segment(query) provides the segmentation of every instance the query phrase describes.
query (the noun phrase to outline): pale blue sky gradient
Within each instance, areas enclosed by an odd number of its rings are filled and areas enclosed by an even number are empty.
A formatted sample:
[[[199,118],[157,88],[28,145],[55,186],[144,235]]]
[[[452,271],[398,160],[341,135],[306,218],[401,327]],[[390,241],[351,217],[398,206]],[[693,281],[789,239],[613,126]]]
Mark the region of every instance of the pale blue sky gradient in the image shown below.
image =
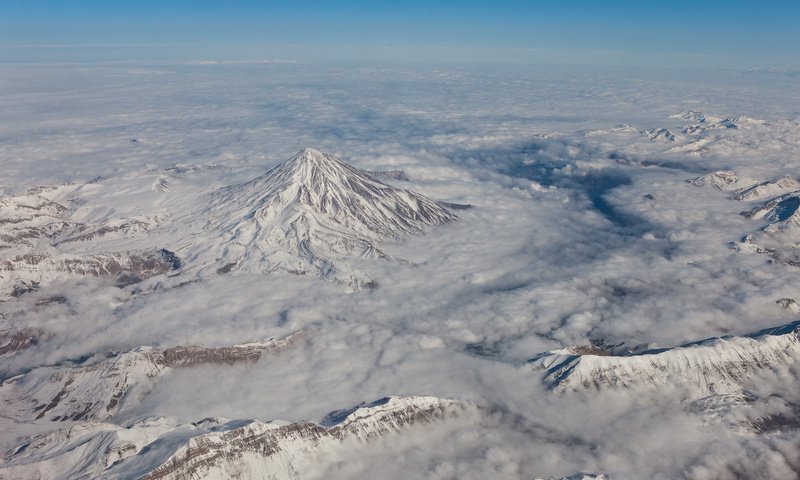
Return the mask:
[[[302,61],[347,60],[488,61],[668,65],[695,67],[743,68],[752,67],[800,68],[800,0],[660,1],[599,0],[521,1],[391,1],[359,2],[348,0],[279,2],[178,0],[101,1],[97,0],[0,0],[0,61],[145,60],[255,60],[284,58]]]

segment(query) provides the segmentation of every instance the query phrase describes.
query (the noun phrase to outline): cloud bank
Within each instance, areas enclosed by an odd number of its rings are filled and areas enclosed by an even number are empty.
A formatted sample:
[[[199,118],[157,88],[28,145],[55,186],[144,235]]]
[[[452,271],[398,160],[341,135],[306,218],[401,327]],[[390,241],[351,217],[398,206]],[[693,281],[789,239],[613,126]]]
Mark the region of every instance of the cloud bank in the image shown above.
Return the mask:
[[[221,347],[313,329],[303,344],[246,365],[216,365],[172,372],[137,401],[126,402],[114,419],[121,424],[159,415],[184,424],[212,416],[240,419],[321,421],[330,411],[391,395],[429,395],[471,402],[489,411],[481,421],[448,424],[374,442],[369,448],[338,449],[302,469],[305,478],[362,478],[380,470],[389,477],[466,478],[562,477],[578,472],[606,473],[613,478],[793,478],[800,467],[797,424],[797,366],[779,365],[745,382],[746,399],[699,408],[686,387],[554,392],[526,362],[539,353],[572,345],[620,350],[655,349],[726,334],[741,335],[797,320],[775,300],[797,297],[797,267],[730,247],[770,222],[739,214],[757,204],[732,199],[730,192],[685,183],[703,174],[725,169],[760,183],[800,173],[800,105],[796,78],[763,74],[716,73],[693,79],[681,73],[547,70],[518,67],[427,68],[359,66],[352,68],[296,64],[3,66],[0,153],[2,194],[16,196],[32,185],[75,183],[70,213],[93,223],[153,214],[166,219],[144,235],[119,242],[168,248],[190,266],[203,240],[183,234],[197,227],[197,204],[220,187],[251,180],[307,145],[326,151],[365,171],[402,170],[405,178],[382,180],[437,200],[474,206],[458,212],[459,220],[379,247],[402,261],[352,260],[379,283],[375,290],[351,292],[338,283],[283,272],[155,277],[121,288],[103,277],[62,278],[0,305],[2,331],[36,332],[34,345],[2,357],[4,378],[62,362],[99,362],[107,354],[148,346],[164,349],[182,344]],[[20,427],[2,439],[6,451],[43,427]],[[675,113],[703,111],[706,118]]]

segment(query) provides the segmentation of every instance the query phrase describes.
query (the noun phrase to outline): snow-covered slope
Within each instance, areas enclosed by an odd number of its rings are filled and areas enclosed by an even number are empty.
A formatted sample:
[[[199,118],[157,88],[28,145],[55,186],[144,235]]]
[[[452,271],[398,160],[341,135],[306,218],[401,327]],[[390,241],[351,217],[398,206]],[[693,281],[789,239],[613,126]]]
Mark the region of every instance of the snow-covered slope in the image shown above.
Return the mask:
[[[409,429],[458,418],[470,421],[478,419],[481,409],[469,403],[432,397],[414,396],[410,397],[388,397],[349,409],[334,411],[319,423],[221,419],[209,418],[192,424],[176,425],[163,418],[138,420],[126,425],[94,422],[86,422],[28,438],[23,447],[5,453],[0,471],[0,477],[9,479],[94,478],[125,479],[187,479],[269,478],[276,479],[300,478],[300,472],[323,452],[330,452],[345,445],[349,448],[360,448],[368,442]]]
[[[29,253],[0,260],[0,281],[7,286],[11,296],[18,296],[56,279],[85,276],[104,276],[114,278],[119,286],[138,282],[144,279],[180,268],[181,263],[174,253],[164,249],[141,250],[113,252],[84,255],[54,253]]]
[[[706,113],[694,110],[689,110],[670,116],[673,118],[695,123],[702,123],[713,124],[718,123],[723,120],[721,117],[710,115]]]
[[[352,271],[343,259],[347,257],[383,258],[388,256],[378,247],[380,241],[423,233],[427,226],[444,224],[458,218],[446,206],[419,194],[390,186],[330,155],[306,148],[287,161],[254,180],[222,189],[212,195],[211,205],[202,213],[208,217],[208,226],[226,240],[218,258],[218,269],[223,272],[238,270],[263,272],[281,269],[296,273],[312,273],[339,278],[355,284],[368,283],[365,275]]]
[[[170,434],[181,427],[169,423],[165,418],[147,418],[123,426],[102,422],[80,422],[42,434],[33,435],[24,439],[21,447],[4,453],[0,469],[0,478],[11,480],[93,478],[105,478],[103,472],[115,464],[137,454],[141,449],[155,441],[161,436]]]
[[[712,187],[726,192],[730,192],[749,187],[755,182],[748,179],[744,179],[738,176],[735,172],[727,170],[723,170],[714,172],[685,181],[692,185],[703,187]]]
[[[142,478],[149,480],[200,478],[213,479],[236,478],[272,478],[277,479],[300,478],[300,472],[322,449],[332,449],[344,443],[373,441],[388,434],[395,433],[414,425],[422,425],[464,415],[477,413],[477,409],[466,403],[432,397],[387,397],[371,403],[331,414],[320,424],[305,422],[292,423],[278,422],[263,423],[255,421],[236,428],[226,428],[192,438],[159,466]]]
[[[308,330],[302,330],[283,338],[226,347],[178,346],[162,350],[144,347],[129,352],[114,354],[103,360],[86,366],[71,367],[67,365],[37,368],[29,372],[6,380],[0,386],[0,404],[5,416],[20,422],[44,420],[57,421],[93,421],[108,419],[129,399],[146,395],[155,383],[173,369],[191,367],[207,364],[228,364],[257,361],[263,354],[281,351],[305,336]]]
[[[767,254],[775,261],[790,265],[800,266],[800,251],[798,247],[800,243],[800,184],[796,177],[785,177],[775,181],[762,183],[752,188],[740,192],[748,196],[743,200],[750,200],[767,198],[768,199],[741,214],[747,217],[767,223],[760,229],[745,236],[741,241],[731,243],[738,252]]]
[[[726,118],[721,117],[694,110],[689,110],[670,117],[690,122],[695,126],[698,126],[704,129],[727,128],[735,129],[769,125],[766,121],[742,115]]]
[[[626,388],[638,386],[653,387],[664,387],[672,384],[688,386],[699,394],[738,393],[748,376],[760,370],[780,367],[800,360],[800,321],[779,327],[763,330],[749,335],[713,338],[671,348],[621,356],[605,355],[601,352],[582,354],[575,349],[567,348],[544,353],[529,361],[535,369],[544,371],[544,381],[557,390],[584,388]]]
[[[129,284],[180,268],[181,262],[174,253],[166,249],[154,247],[133,249],[109,243],[143,235],[162,220],[158,217],[115,218],[96,223],[74,220],[74,210],[50,198],[68,195],[79,187],[68,184],[50,187],[37,187],[20,195],[0,197],[0,249],[3,253],[0,263],[0,296],[18,296],[58,279],[86,276],[106,276],[114,278],[121,284]]]
[[[751,254],[767,254],[775,261],[790,265],[800,265],[800,207],[800,179],[796,176],[785,176],[777,179],[757,182],[753,180],[740,178],[734,171],[717,171],[702,176],[687,180],[690,184],[703,187],[711,187],[732,193],[731,199],[743,202],[762,202],[741,213],[745,217],[755,220],[767,221],[758,231],[743,234],[740,240],[730,242],[731,247],[739,252]]]
[[[797,218],[798,206],[800,206],[800,192],[792,192],[771,199],[762,204],[755,207],[749,211],[744,213],[748,217],[755,219],[768,219],[772,224],[781,222],[800,223]]]
[[[646,136],[652,141],[674,142],[679,138],[672,132],[666,128],[662,128],[658,129],[654,128],[655,129],[649,129],[642,132],[641,133]]]
[[[356,288],[374,285],[368,273],[351,268],[347,258],[388,258],[379,243],[424,233],[426,228],[456,220],[454,210],[464,206],[437,202],[422,195],[382,183],[376,176],[402,181],[409,178],[401,171],[367,173],[326,154],[307,148],[254,180],[211,191],[192,190],[186,175],[218,172],[218,168],[178,167],[97,180],[87,183],[37,187],[20,194],[0,197],[0,291],[15,297],[59,280],[84,276],[110,277],[122,286],[181,269],[217,273],[286,271],[299,274],[317,274],[342,280]]]
[[[740,191],[735,194],[733,198],[742,201],[750,201],[767,199],[773,197],[792,192],[800,191],[800,179],[793,176],[787,176],[774,180],[766,181]]]
[[[727,118],[693,110],[670,116],[688,123],[650,128],[640,132],[643,137],[651,141],[649,147],[640,150],[653,154],[653,147],[660,144],[664,146],[662,153],[670,155],[718,158],[730,158],[735,151],[735,157],[753,157],[756,164],[765,152],[782,145],[790,145],[800,132],[796,123],[789,121],[780,121],[770,122],[743,115],[733,116]]]

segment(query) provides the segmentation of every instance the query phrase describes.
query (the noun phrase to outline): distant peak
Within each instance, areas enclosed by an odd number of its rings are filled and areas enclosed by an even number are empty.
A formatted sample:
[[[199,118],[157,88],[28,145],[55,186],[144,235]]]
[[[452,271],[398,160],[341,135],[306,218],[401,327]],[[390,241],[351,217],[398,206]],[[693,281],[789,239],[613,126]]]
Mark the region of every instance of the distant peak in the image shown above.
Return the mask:
[[[312,148],[307,147],[298,152],[293,157],[283,164],[283,168],[287,169],[292,176],[308,180],[319,175],[325,177],[338,176],[346,173],[351,176],[348,166],[333,156]]]
[[[302,149],[295,155],[298,156],[306,156],[310,157],[317,156],[323,156],[323,153],[318,150],[315,149],[310,147],[306,147]]]
[[[317,163],[322,162],[326,160],[326,158],[330,158],[330,156],[325,154],[320,151],[309,147],[307,147],[302,149],[290,159],[290,162],[303,163],[308,162]]]
[[[365,258],[391,258],[376,247],[376,242],[424,233],[427,226],[443,225],[459,218],[449,209],[450,205],[434,201],[420,194],[385,184],[366,173],[330,155],[311,148],[304,148],[286,162],[277,165],[256,179],[221,189],[214,202],[213,217],[220,219],[216,225],[230,240],[232,254],[226,255],[218,267],[223,274],[233,268],[271,271],[279,267],[295,273],[315,272],[324,277],[334,276],[358,287],[374,285],[368,276],[354,269],[342,260],[346,256]],[[270,258],[265,262],[265,251]]]

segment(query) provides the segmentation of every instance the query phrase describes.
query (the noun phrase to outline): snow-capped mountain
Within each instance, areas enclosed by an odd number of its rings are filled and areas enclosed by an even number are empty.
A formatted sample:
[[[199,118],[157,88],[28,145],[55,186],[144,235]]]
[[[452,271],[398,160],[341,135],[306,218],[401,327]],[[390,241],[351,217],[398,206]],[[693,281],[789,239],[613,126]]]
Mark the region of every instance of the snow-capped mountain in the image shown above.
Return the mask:
[[[674,142],[679,138],[672,132],[666,128],[654,128],[643,131],[642,134],[648,137],[651,141]]]
[[[758,231],[748,234],[740,241],[730,243],[735,250],[745,253],[767,254],[773,261],[795,266],[800,266],[800,251],[798,251],[798,238],[800,238],[800,194],[796,192],[772,199],[742,214],[755,220],[766,220],[767,224]]]
[[[743,115],[724,117],[693,110],[689,110],[669,117],[689,123],[650,128],[640,131],[641,135],[656,145],[664,145],[663,153],[670,155],[687,155],[697,157],[725,157],[735,150],[737,155],[757,158],[762,148],[768,148],[769,144],[791,143],[798,133],[797,124],[785,121],[772,122]]]
[[[182,264],[174,253],[165,249],[152,249],[101,253],[90,255],[65,254],[54,252],[50,254],[42,253],[29,253],[0,260],[0,280],[9,287],[8,291],[11,296],[19,296],[58,278],[90,276],[115,278],[117,285],[123,286],[138,282],[144,279],[178,269]]]
[[[114,415],[125,401],[130,400],[131,396],[144,397],[159,379],[174,369],[192,367],[208,364],[230,364],[256,361],[267,353],[276,353],[290,346],[307,335],[308,330],[302,330],[282,338],[225,347],[179,346],[168,348],[163,350],[143,347],[125,353],[111,354],[108,358],[86,366],[70,367],[66,365],[38,368],[24,374],[5,380],[0,386],[0,404],[6,416],[20,422],[44,420],[57,421],[91,421],[104,420]]]
[[[732,193],[731,198],[743,202],[762,202],[741,213],[744,217],[767,222],[757,231],[744,234],[739,241],[731,241],[730,246],[739,252],[751,254],[767,254],[775,261],[795,266],[800,265],[800,254],[797,250],[797,243],[800,236],[800,179],[795,176],[784,176],[774,180],[758,181],[740,178],[734,171],[719,171],[687,180],[687,183],[697,186],[714,188]]]
[[[798,239],[800,235],[800,184],[796,177],[784,177],[776,181],[765,182],[742,192],[751,194],[747,199],[759,199],[768,198],[764,202],[741,214],[753,220],[766,221],[766,225],[758,231],[746,235],[742,241],[732,243],[735,249],[749,253],[762,253],[767,254],[775,261],[796,266],[800,265],[800,253],[797,249]],[[758,188],[762,190],[753,190]]]
[[[791,192],[800,191],[800,179],[793,176],[786,176],[775,180],[771,180],[759,183],[748,188],[743,189],[735,194],[733,198],[740,201],[749,201],[762,200],[777,196]]]
[[[692,179],[686,180],[686,182],[692,185],[702,187],[712,187],[725,192],[732,192],[752,186],[755,182],[739,176],[734,172],[729,170],[722,170],[703,175]]]
[[[800,178],[793,176],[785,176],[777,179],[758,182],[754,180],[741,177],[732,171],[717,171],[694,178],[685,181],[690,184],[701,187],[712,187],[727,192],[732,192],[732,199],[745,202],[761,201],[765,202],[742,214],[754,219],[768,218],[771,222],[780,222],[785,221],[795,214],[797,199],[800,195]]]
[[[180,191],[173,192],[171,186],[179,175],[217,173],[220,168],[178,167],[119,178],[103,179],[88,183],[37,187],[18,195],[0,197],[0,248],[5,252],[0,262],[0,286],[7,296],[18,296],[58,280],[84,276],[111,277],[120,287],[181,269],[208,270],[213,273],[286,271],[301,274],[312,273],[341,280],[356,288],[373,285],[369,274],[350,267],[347,258],[390,258],[380,247],[381,242],[396,240],[404,236],[422,234],[426,228],[456,220],[454,210],[464,206],[433,201],[423,195],[382,183],[376,176],[397,181],[409,179],[402,171],[365,173],[327,154],[308,148],[256,179],[203,194],[179,183]],[[126,194],[159,206],[136,215],[115,216],[116,207],[103,204],[111,195],[124,199]],[[187,266],[182,257],[194,258]],[[164,244],[177,246],[175,250],[164,248]]]
[[[673,118],[695,123],[717,123],[723,120],[723,118],[717,116],[706,114],[706,113],[694,110],[689,110],[670,116]]]
[[[745,128],[757,126],[763,126],[768,125],[766,121],[742,115],[726,118],[721,117],[694,110],[689,110],[670,117],[690,122],[696,126],[704,128]]]
[[[446,205],[410,191],[392,187],[330,155],[306,147],[284,163],[251,181],[219,190],[212,195],[212,205],[203,212],[208,218],[208,227],[226,239],[216,266],[222,272],[237,270],[264,272],[280,269],[296,273],[315,273],[325,277],[336,277],[355,285],[369,283],[366,276],[350,269],[344,260],[348,256],[367,258],[387,258],[386,254],[379,248],[379,242],[423,233],[426,227],[448,223],[458,218]]]
[[[372,441],[415,425],[423,425],[478,413],[478,409],[468,403],[433,397],[388,397],[350,409],[331,413],[320,424],[305,422],[290,423],[282,422],[265,423],[256,421],[232,428],[223,426],[216,431],[192,438],[159,466],[142,478],[149,480],[160,480],[190,478],[273,478],[278,479],[299,478],[299,470],[317,456],[321,451],[334,449],[344,443],[351,444]]]
[[[27,439],[24,448],[4,454],[3,478],[18,479],[34,477],[44,479],[55,478],[67,471],[70,478],[161,479],[209,478],[268,478],[281,479],[298,478],[302,469],[324,452],[330,452],[345,445],[349,448],[357,448],[392,434],[399,434],[413,426],[421,426],[460,418],[466,421],[474,421],[480,417],[481,410],[470,403],[433,397],[414,396],[410,397],[387,397],[351,408],[332,412],[319,423],[246,420],[231,421],[226,419],[210,418],[189,425],[175,425],[161,418],[139,420],[123,426],[106,423],[83,423]]]
[[[582,388],[626,388],[638,386],[661,387],[672,385],[684,385],[694,390],[699,395],[729,393],[739,393],[745,380],[754,373],[764,369],[777,369],[800,360],[800,320],[783,326],[762,330],[748,335],[712,338],[674,347],[626,355],[614,355],[594,348],[591,353],[582,353],[585,349],[567,348],[544,353],[532,359],[529,365],[544,372],[544,381],[557,391]]]
[[[0,262],[0,295],[18,296],[58,279],[86,276],[104,276],[114,278],[122,285],[133,283],[180,268],[182,263],[172,251],[157,247],[135,248],[109,243],[143,235],[160,222],[160,217],[114,218],[100,222],[86,222],[75,220],[73,210],[52,198],[68,195],[79,187],[67,184],[58,186],[33,188],[21,195],[0,197],[0,247],[4,254]]]
[[[783,308],[788,311],[795,313],[800,313],[800,304],[797,303],[795,299],[789,298],[781,298],[777,299],[775,303]]]
[[[762,119],[758,119],[744,115],[740,115],[734,117],[728,118],[721,121],[720,124],[728,128],[748,128],[769,125],[766,121]]]

